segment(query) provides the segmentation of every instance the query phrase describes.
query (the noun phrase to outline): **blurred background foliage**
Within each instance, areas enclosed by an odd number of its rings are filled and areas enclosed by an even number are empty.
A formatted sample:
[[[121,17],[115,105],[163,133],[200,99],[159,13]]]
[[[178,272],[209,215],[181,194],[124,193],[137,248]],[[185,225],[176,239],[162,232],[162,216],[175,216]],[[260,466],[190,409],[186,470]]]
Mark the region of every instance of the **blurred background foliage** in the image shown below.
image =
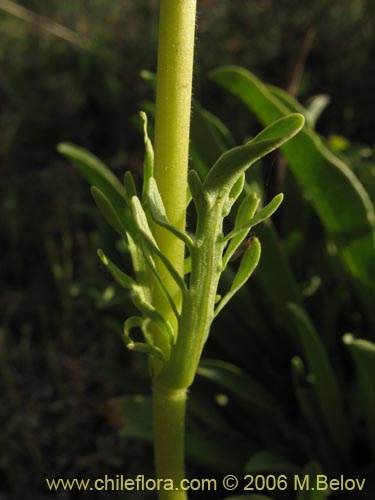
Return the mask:
[[[105,474],[151,472],[151,451],[136,439],[119,440],[117,431],[122,428],[124,436],[148,438],[148,431],[137,425],[140,417],[132,399],[118,400],[121,395],[148,394],[149,386],[143,360],[126,352],[121,339],[121,321],[132,311],[128,296],[114,288],[94,253],[99,245],[126,262],[126,256],[93,206],[84,183],[56,152],[56,143],[68,140],[92,150],[120,176],[129,168],[139,178],[144,150],[137,110],[150,107],[154,90],[140,75],[142,70],[155,70],[158,0],[48,0],[0,0],[0,248],[1,254],[0,327],[1,421],[0,498],[76,498],[76,494],[46,492],[43,477],[97,477]],[[247,67],[262,80],[282,88],[308,107],[313,96],[324,95],[329,103],[320,117],[316,129],[328,139],[331,149],[349,159],[352,168],[375,200],[373,140],[375,134],[374,101],[375,75],[374,40],[375,0],[317,0],[309,3],[292,0],[199,0],[194,97],[210,111],[221,118],[239,143],[260,129],[257,120],[242,109],[237,100],[207,78],[209,71],[225,63]],[[262,385],[253,387],[254,395],[268,387],[283,411],[280,428],[270,425],[273,405],[266,399],[256,411],[240,389],[254,383],[226,367],[207,364],[195,385],[191,401],[190,474],[225,473],[227,425],[239,431],[232,434],[233,468],[240,467],[256,450],[275,454],[249,464],[247,470],[263,470],[264,462],[275,463],[275,456],[284,456],[281,471],[290,461],[299,466],[321,459],[322,442],[316,446],[298,405],[305,391],[304,367],[295,359],[292,378],[289,361],[298,353],[288,336],[285,318],[275,317],[256,280],[217,324],[205,354],[234,364]],[[275,223],[306,306],[339,373],[343,393],[354,370],[340,339],[348,331],[374,341],[372,320],[367,320],[358,299],[331,257],[322,225],[292,176],[280,177],[284,166],[276,156],[265,165],[263,184],[266,198],[282,187],[290,195]],[[336,468],[352,475],[364,470],[369,478],[374,472],[367,432],[356,410],[356,399],[346,399],[357,428],[350,459],[344,458]],[[236,319],[236,340],[228,344],[227,331]],[[266,240],[271,256],[273,239]],[[140,407],[147,407],[147,400],[141,400]],[[129,426],[124,426],[123,412]]]

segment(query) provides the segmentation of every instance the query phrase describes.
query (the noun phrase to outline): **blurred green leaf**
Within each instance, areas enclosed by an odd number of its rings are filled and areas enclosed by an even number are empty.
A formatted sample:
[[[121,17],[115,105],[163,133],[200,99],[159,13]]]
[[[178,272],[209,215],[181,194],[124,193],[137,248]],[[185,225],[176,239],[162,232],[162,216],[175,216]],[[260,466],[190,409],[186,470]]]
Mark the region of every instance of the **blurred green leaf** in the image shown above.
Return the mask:
[[[98,255],[103,264],[104,264],[117,283],[123,287],[131,290],[136,284],[136,283],[132,278],[127,275],[114,264],[105,254],[100,248],[98,251]]]
[[[300,307],[294,304],[290,304],[289,308],[296,330],[298,336],[298,340],[310,371],[313,376],[313,381],[312,386],[314,390],[321,415],[329,433],[338,449],[345,453],[348,453],[349,440],[348,429],[338,382],[324,346],[312,323],[308,317]]]
[[[94,185],[91,189],[91,193],[94,199],[97,206],[107,222],[109,223],[111,227],[117,231],[120,235],[126,238],[126,229],[118,215],[114,209],[111,203],[105,195]]]
[[[363,414],[365,418],[367,425],[372,448],[375,457],[375,344],[369,341],[361,339],[356,339],[350,334],[346,334],[343,339],[344,342],[348,347],[355,361],[357,372],[357,380],[359,388]]]
[[[229,363],[218,360],[203,359],[198,367],[197,374],[211,380],[234,396],[263,412],[275,415],[279,414],[278,406],[274,399],[262,385],[255,381],[246,373],[239,368]]]
[[[120,220],[124,219],[124,223],[129,233],[133,234],[134,227],[129,216],[129,209],[125,190],[123,186],[114,174],[96,157],[91,153],[80,147],[65,143],[58,144],[58,151],[72,161],[72,162],[91,185],[97,187],[105,196],[110,202],[118,215]]]
[[[287,460],[283,457],[266,451],[260,451],[253,454],[247,462],[245,466],[245,471],[249,473],[259,473],[264,472],[269,473],[273,472],[280,473],[296,472],[297,466],[293,464]]]
[[[370,316],[374,319],[375,283],[375,215],[373,205],[364,187],[348,166],[325,147],[318,135],[306,126],[302,132],[282,148],[291,168],[321,219],[327,231],[337,246],[344,266],[356,285],[360,296]],[[282,102],[262,83],[251,73],[242,68],[234,67],[225,67],[212,73],[212,78],[234,94],[252,111],[265,126],[288,114],[297,104],[289,97],[290,107],[285,106],[285,96]]]
[[[315,487],[312,487],[308,490],[300,490],[297,496],[297,500],[324,500],[331,495],[331,490],[320,490],[312,489]],[[315,478],[319,475],[323,474],[322,468],[318,463],[314,462],[309,462],[304,468],[299,475],[302,481],[305,476],[308,476],[310,479],[310,487],[315,483]]]
[[[223,192],[227,192],[239,177],[248,167],[267,154],[278,148],[297,134],[301,129],[304,123],[304,119],[302,115],[298,114],[292,114],[275,121],[259,133],[255,138],[243,145],[234,148],[222,154],[209,171],[203,184],[208,194],[214,193],[219,190]]]

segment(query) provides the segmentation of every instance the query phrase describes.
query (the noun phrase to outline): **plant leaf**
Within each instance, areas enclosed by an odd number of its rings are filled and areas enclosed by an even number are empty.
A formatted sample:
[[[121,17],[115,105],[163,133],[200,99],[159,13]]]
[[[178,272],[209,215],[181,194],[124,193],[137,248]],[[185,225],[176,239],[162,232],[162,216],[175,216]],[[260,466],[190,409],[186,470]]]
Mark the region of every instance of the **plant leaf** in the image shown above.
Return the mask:
[[[310,320],[307,315],[300,307],[295,304],[289,304],[288,308],[292,315],[301,348],[310,370],[314,377],[313,387],[321,415],[328,431],[338,449],[345,453],[348,451],[348,430],[341,396],[337,379],[330,362],[327,353],[321,340]]]
[[[203,186],[198,173],[194,170],[190,170],[188,174],[188,181],[192,198],[194,202],[197,212],[198,218],[202,215],[205,209],[208,202],[205,194]]]
[[[206,177],[208,170],[207,166],[213,165],[218,158],[217,151],[223,152],[234,146],[233,139],[224,124],[216,117],[203,108],[195,101],[193,105],[191,127],[190,155],[195,167],[202,179]]]
[[[120,235],[126,238],[126,229],[112,205],[106,196],[94,185],[91,189],[91,193],[97,206],[107,222],[109,223],[111,227],[117,231]]]
[[[146,256],[151,251],[158,256],[172,277],[183,293],[187,291],[186,284],[169,260],[159,249],[148,224],[146,214],[145,214],[139,199],[137,197],[133,197],[131,201],[131,205],[133,216],[144,244],[145,244],[144,253]]]
[[[194,243],[190,236],[184,232],[180,231],[171,224],[167,216],[163,202],[155,180],[152,176],[149,180],[148,189],[148,206],[152,219],[158,224],[168,230],[181,240],[190,248]]]
[[[375,218],[374,207],[366,190],[348,166],[325,147],[319,136],[306,126],[303,131],[291,141],[283,146],[283,151],[293,172],[322,221],[327,231],[333,239],[339,251],[340,257],[347,271],[354,281],[359,295],[371,319],[375,317],[373,305],[375,301]],[[276,97],[251,73],[241,68],[228,67],[220,69],[212,74],[213,79],[241,99],[246,106],[253,111],[260,121],[266,125],[287,114],[290,110]],[[293,99],[289,97],[291,106],[295,106]]]
[[[229,363],[218,360],[203,359],[200,363],[197,372],[199,375],[211,380],[230,393],[238,398],[263,412],[274,415],[279,414],[278,406],[271,395],[267,391],[267,389],[262,386],[239,368]]]
[[[215,310],[215,318],[223,308],[229,301],[246,282],[249,278],[256,267],[259,261],[261,252],[261,246],[259,240],[255,237],[251,242],[249,248],[247,248],[242,258],[239,269],[238,269],[231,287],[227,294],[221,300]]]
[[[138,286],[133,288],[133,292],[132,296],[134,305],[142,312],[145,317],[153,322],[158,326],[159,330],[165,334],[168,340],[169,344],[173,344],[175,340],[175,334],[171,325],[151,304],[146,301],[143,294],[143,290]]]
[[[344,343],[347,345],[355,361],[357,373],[357,379],[360,393],[363,415],[366,421],[374,456],[375,456],[375,344],[367,340],[360,339],[356,339],[350,334],[346,334],[343,338]]]
[[[299,114],[293,114],[280,119],[271,124],[253,139],[247,143],[241,146],[232,149],[223,154],[217,161],[210,170],[203,184],[205,191],[213,195],[217,193],[221,195],[229,193],[235,183],[242,173],[254,163],[261,158],[279,147],[299,132],[303,126],[304,122],[303,116]]]
[[[126,171],[124,175],[124,184],[126,195],[128,202],[128,204],[133,196],[137,196],[137,191],[134,180],[133,176],[130,171]]]
[[[148,131],[147,127],[148,125],[147,116],[145,112],[141,111],[140,115],[143,122],[144,142],[145,146],[145,155],[143,165],[143,178],[142,199],[143,203],[146,203],[147,198],[148,184],[153,175],[154,169],[154,153],[152,143],[148,135]]]
[[[258,473],[265,472],[269,473],[276,472],[280,473],[291,472],[296,472],[297,466],[293,464],[287,460],[283,457],[267,451],[260,451],[253,454],[247,462],[245,466],[245,471],[249,473]]]
[[[115,401],[118,405],[118,411],[124,422],[123,426],[119,432],[120,437],[142,439],[148,442],[152,442],[152,407],[151,398],[137,394],[134,396],[126,396],[116,399]]]
[[[320,490],[315,488],[314,478],[323,473],[322,467],[316,462],[309,462],[303,469],[299,475],[303,481],[304,477],[310,477],[310,488],[308,489],[299,491],[297,498],[297,500],[324,500],[331,495],[331,490]]]
[[[281,204],[283,200],[283,195],[284,194],[280,193],[273,198],[268,204],[257,212],[254,217],[247,222],[241,226],[237,227],[228,234],[225,238],[227,240],[231,239],[244,231],[249,231],[253,227],[271,217]]]
[[[260,200],[255,193],[249,193],[243,200],[237,212],[234,227],[234,229],[241,227],[244,224],[250,219],[252,219],[259,204]],[[223,257],[223,270],[227,267],[228,262],[241,244],[247,235],[249,231],[245,229],[239,233],[231,239]]]
[[[97,252],[99,257],[102,262],[106,267],[117,283],[123,287],[132,290],[136,286],[136,282],[130,277],[118,268],[105,254],[100,248]]]
[[[106,197],[112,205],[119,218],[124,224],[130,234],[134,234],[135,229],[130,217],[129,209],[127,201],[125,189],[115,175],[96,157],[85,149],[66,143],[60,143],[57,148],[59,152],[68,158],[78,169],[90,184],[98,188]]]

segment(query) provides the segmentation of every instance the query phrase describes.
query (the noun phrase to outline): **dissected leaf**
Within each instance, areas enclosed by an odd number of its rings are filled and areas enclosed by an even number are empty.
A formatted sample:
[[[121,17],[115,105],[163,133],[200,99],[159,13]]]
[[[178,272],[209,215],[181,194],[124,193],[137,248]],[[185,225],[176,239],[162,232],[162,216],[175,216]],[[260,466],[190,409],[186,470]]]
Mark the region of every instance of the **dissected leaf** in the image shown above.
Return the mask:
[[[239,268],[236,274],[233,282],[231,287],[229,291],[222,299],[219,303],[215,311],[215,318],[223,308],[237,292],[246,282],[250,277],[252,273],[256,267],[259,261],[261,252],[261,246],[259,240],[256,238],[252,238],[249,243],[249,247],[246,249],[241,261]]]
[[[138,286],[133,288],[133,300],[134,304],[143,314],[147,318],[157,325],[160,331],[164,332],[168,340],[169,344],[173,344],[175,339],[175,334],[171,325],[168,320],[167,320],[149,303],[145,299],[143,295],[143,290]]]
[[[136,282],[130,277],[118,268],[105,254],[100,248],[97,252],[99,257],[102,262],[107,268],[117,283],[123,287],[132,290],[136,286]]]
[[[133,197],[131,201],[131,206],[133,215],[140,234],[141,235],[146,246],[145,253],[152,251],[161,260],[173,279],[180,288],[182,292],[186,291],[186,284],[176,270],[167,257],[159,249],[147,222],[147,218],[140,202],[137,197]]]
[[[228,240],[247,230],[248,231],[253,227],[271,217],[283,201],[283,195],[284,194],[280,193],[273,198],[270,203],[269,203],[255,214],[254,217],[244,224],[238,227],[236,227],[226,236],[227,241]]]
[[[236,229],[244,225],[247,221],[252,219],[259,204],[260,200],[255,193],[249,193],[243,200],[237,212],[234,227]],[[225,269],[229,261],[232,257],[247,235],[249,231],[248,229],[245,229],[232,238],[230,241],[223,257],[223,269]]]
[[[177,237],[183,241],[187,246],[191,247],[194,244],[190,236],[184,232],[180,231],[171,224],[167,216],[163,202],[155,180],[152,176],[149,180],[148,189],[148,205],[152,219],[158,224],[173,233]]]
[[[267,154],[275,150],[299,132],[303,126],[304,122],[303,116],[299,114],[293,114],[276,121],[271,124],[253,139],[244,145],[234,148],[224,153],[217,161],[210,170],[203,184],[206,192],[211,196],[219,192],[221,196],[229,193],[235,183],[245,170],[258,160]]]

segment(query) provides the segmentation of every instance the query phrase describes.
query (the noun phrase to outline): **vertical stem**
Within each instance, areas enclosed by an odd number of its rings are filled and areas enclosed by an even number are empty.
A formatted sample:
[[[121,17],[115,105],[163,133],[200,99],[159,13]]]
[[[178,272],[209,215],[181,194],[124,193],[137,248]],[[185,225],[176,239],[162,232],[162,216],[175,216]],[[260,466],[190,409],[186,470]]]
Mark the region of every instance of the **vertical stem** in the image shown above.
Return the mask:
[[[189,141],[193,65],[196,9],[196,0],[161,0],[160,6],[159,38],[156,107],[154,175],[157,183],[169,218],[172,224],[182,230],[185,230],[185,222]],[[159,227],[154,227],[154,233],[159,246],[162,251],[170,260],[181,275],[183,274],[184,252],[184,244],[174,236]],[[160,266],[159,271],[168,289],[177,302],[181,301],[180,292],[177,286],[163,266]],[[163,297],[155,297],[157,307],[165,314],[169,309]]]
[[[185,425],[186,389],[175,390],[166,388],[156,382],[153,389],[154,435],[154,441],[156,476],[159,478],[173,480],[174,491],[159,491],[158,496],[159,500],[187,500],[187,493],[180,488],[181,482],[185,475],[184,463],[185,445]]]
[[[159,37],[156,102],[154,175],[170,222],[181,230],[185,230],[188,158],[195,29],[197,0],[160,0]],[[184,458],[185,423],[186,389],[173,389],[173,379],[155,377],[153,391],[154,451],[157,478],[173,479],[176,488],[185,475]],[[154,234],[160,249],[182,276],[184,264],[184,244],[173,235],[159,227],[153,227]],[[162,264],[157,261],[158,271],[179,309],[181,305],[181,292]],[[177,333],[177,321],[164,297],[154,291],[153,304],[164,317],[168,319]],[[187,500],[187,494],[183,490],[159,491],[159,500]]]

